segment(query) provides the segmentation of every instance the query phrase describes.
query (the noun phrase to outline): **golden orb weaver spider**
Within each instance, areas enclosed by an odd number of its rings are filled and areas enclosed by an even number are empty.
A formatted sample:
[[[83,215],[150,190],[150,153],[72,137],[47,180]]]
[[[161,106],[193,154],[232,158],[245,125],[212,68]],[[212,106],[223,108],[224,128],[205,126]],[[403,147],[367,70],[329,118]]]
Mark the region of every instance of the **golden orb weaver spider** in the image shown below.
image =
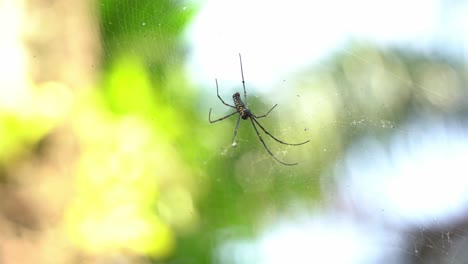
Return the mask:
[[[235,127],[233,140],[232,145],[234,148],[236,145],[235,140],[237,135],[239,123],[241,118],[245,120],[249,118],[261,142],[267,151],[275,160],[284,165],[293,166],[291,165],[296,165],[299,163],[287,163],[282,161],[275,157],[267,146],[259,132],[256,126],[257,125],[262,129],[264,133],[268,135],[276,141],[280,143],[285,145],[296,146],[305,144],[309,142],[310,140],[300,143],[292,144],[294,143],[287,143],[278,139],[268,132],[257,120],[258,119],[265,117],[278,105],[276,103],[266,114],[259,116],[254,115],[249,109],[247,103],[247,96],[244,79],[242,63],[241,54],[239,54],[240,67],[241,69],[242,82],[244,93],[244,102],[242,101],[239,93],[237,91],[233,96],[234,106],[226,103],[219,95],[217,79],[215,79],[217,92],[217,96],[223,104],[229,107],[236,109],[236,111],[232,113],[220,118],[215,120],[211,120],[211,107],[209,113],[209,122],[214,123],[223,120],[236,114],[239,114],[237,122]]]

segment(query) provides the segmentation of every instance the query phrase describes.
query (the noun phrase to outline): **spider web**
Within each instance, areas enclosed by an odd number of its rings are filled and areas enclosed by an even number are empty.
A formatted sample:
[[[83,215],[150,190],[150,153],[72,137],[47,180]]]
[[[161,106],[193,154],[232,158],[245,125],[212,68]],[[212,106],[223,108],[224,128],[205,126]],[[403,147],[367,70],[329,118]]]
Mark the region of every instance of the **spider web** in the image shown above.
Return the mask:
[[[171,0],[95,1],[91,16],[84,2],[74,5],[59,1],[2,2],[4,51],[30,63],[34,84],[21,91],[31,81],[25,67],[10,59],[3,62],[13,75],[2,81],[5,98],[18,97],[20,104],[4,101],[8,107],[1,115],[3,153],[0,171],[0,263],[32,262],[155,263],[465,263],[468,202],[466,168],[468,146],[466,52],[467,4],[459,1],[315,1],[217,1],[195,2]],[[299,165],[286,167],[273,159],[265,150],[249,120],[241,120],[235,149],[231,146],[236,116],[214,124],[208,123],[208,109],[213,108],[213,119],[230,113],[217,97],[214,78],[218,78],[220,95],[229,104],[235,92],[243,93],[238,53],[242,54],[249,109],[258,116],[279,104],[267,117],[258,120],[272,135],[288,143],[311,141],[301,146],[284,146],[258,130],[276,158]],[[11,93],[16,86],[21,93]]]
[[[367,33],[364,25],[359,23],[352,39],[330,46],[328,57],[317,56],[313,50],[298,49],[303,58],[314,58],[315,63],[306,65],[283,56],[293,57],[294,49],[302,41],[311,44],[302,36],[295,36],[285,32],[293,29],[323,36],[334,26],[322,30],[323,23],[304,23],[300,10],[291,11],[297,16],[269,26],[248,19],[256,16],[256,5],[239,5],[243,18],[232,25],[222,19],[217,22],[233,36],[226,36],[215,28],[208,44],[196,42],[195,64],[204,61],[208,74],[197,70],[194,79],[208,87],[208,102],[222,117],[225,113],[216,98],[213,85],[202,80],[216,77],[222,84],[220,92],[225,100],[233,93],[240,90],[240,76],[235,59],[237,52],[241,52],[244,60],[244,70],[251,108],[258,112],[278,102],[278,107],[266,123],[275,135],[282,139],[304,135],[313,141],[303,149],[287,148],[283,157],[299,159],[301,164],[296,171],[261,165],[268,157],[247,123],[240,127],[238,148],[231,148],[229,138],[235,121],[225,121],[212,131],[225,136],[216,142],[222,146],[213,156],[222,155],[224,160],[236,160],[235,179],[247,193],[264,192],[270,188],[304,190],[309,196],[299,193],[295,195],[269,194],[284,201],[257,219],[258,233],[255,238],[226,239],[219,245],[215,258],[222,263],[244,263],[254,258],[257,263],[309,262],[313,260],[329,263],[464,263],[465,256],[462,250],[466,243],[466,196],[462,186],[466,186],[461,165],[466,157],[466,121],[462,114],[466,109],[466,79],[462,73],[465,66],[456,57],[464,52],[463,39],[448,34],[447,24],[460,29],[459,22],[447,19],[456,10],[467,8],[440,1],[440,9],[428,7],[430,15],[422,14],[423,19],[442,21],[436,32],[418,33],[411,21],[415,14],[407,10],[406,29],[400,29],[404,36],[399,39],[380,33]],[[237,9],[232,6],[219,6],[214,4],[201,11],[201,15],[220,17],[226,14],[225,9]],[[332,229],[348,226],[342,239]],[[270,141],[274,153],[283,158],[274,142]],[[287,17],[282,8],[280,13],[271,12],[273,17]],[[317,200],[310,199],[318,188],[322,193]],[[259,30],[269,42],[254,36]],[[201,29],[209,31],[207,25],[194,28],[195,33]],[[274,4],[266,4],[270,9],[275,10]],[[408,36],[417,34],[419,41]],[[373,14],[378,24],[383,22]],[[345,18],[341,25],[351,22]],[[259,146],[251,152],[252,145]],[[322,212],[317,212],[317,202]],[[356,243],[363,247],[351,247]]]
[[[397,21],[386,16],[379,20],[382,8],[364,0],[352,4],[373,11],[357,24],[350,23],[358,18],[358,9],[335,2],[311,9],[299,1],[280,5],[266,1],[233,3],[209,1],[198,8],[193,2],[169,1],[114,2],[101,1],[103,52],[109,69],[116,61],[134,56],[140,58],[158,93],[157,107],[168,106],[162,110],[176,122],[178,116],[185,115],[187,125],[165,130],[168,121],[156,129],[174,146],[189,166],[196,191],[204,198],[190,200],[199,219],[191,233],[170,226],[177,235],[179,248],[173,254],[174,262],[186,260],[188,256],[201,262],[236,263],[287,263],[308,263],[313,260],[325,263],[460,263],[465,259],[466,203],[460,165],[467,156],[463,149],[466,140],[463,113],[466,109],[466,78],[463,74],[464,64],[457,60],[435,40],[440,35],[418,31],[427,24],[413,26],[414,12],[400,3],[397,11],[405,17],[408,28],[387,26],[384,21]],[[285,162],[298,162],[299,166],[287,167],[277,163],[264,149],[249,121],[241,120],[235,149],[231,145],[237,115],[215,124],[208,124],[208,109],[212,107],[212,118],[219,118],[231,112],[217,99],[214,78],[218,79],[220,96],[229,104],[235,91],[243,93],[238,55],[242,54],[249,109],[259,116],[278,103],[268,117],[259,120],[274,136],[287,142],[312,141],[302,146],[287,146],[277,143],[259,130],[274,155]],[[438,8],[418,1],[416,7],[428,7],[418,21],[432,22]],[[365,27],[373,20],[380,23],[380,34]],[[389,30],[393,33],[404,32],[395,39],[387,34]],[[162,209],[158,209],[164,221],[170,221]],[[349,23],[349,32],[336,31]],[[196,13],[193,24],[186,21]]]

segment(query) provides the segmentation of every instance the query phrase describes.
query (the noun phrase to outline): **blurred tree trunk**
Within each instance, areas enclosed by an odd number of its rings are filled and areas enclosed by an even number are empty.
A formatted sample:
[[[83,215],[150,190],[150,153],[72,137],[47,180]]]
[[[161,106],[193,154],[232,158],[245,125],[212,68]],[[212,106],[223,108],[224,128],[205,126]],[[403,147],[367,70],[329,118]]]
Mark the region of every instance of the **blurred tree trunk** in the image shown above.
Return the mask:
[[[77,141],[67,120],[67,112],[71,107],[76,93],[81,89],[91,87],[100,67],[100,50],[98,14],[94,1],[52,0],[0,0],[0,96],[0,111],[15,116],[34,118],[38,108],[54,117],[51,127],[39,141],[24,146],[17,156],[9,157],[0,166],[0,264],[19,263],[76,263],[78,254],[68,243],[62,222],[67,203],[73,194],[73,167],[78,155]],[[0,134],[0,141],[8,138]]]

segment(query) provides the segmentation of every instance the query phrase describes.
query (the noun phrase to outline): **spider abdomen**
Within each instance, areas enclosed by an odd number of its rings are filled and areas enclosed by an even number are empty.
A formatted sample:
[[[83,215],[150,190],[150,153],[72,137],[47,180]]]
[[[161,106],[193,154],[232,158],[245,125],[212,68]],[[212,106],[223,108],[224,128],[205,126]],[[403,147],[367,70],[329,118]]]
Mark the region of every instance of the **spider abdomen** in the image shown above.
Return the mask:
[[[250,111],[245,105],[242,101],[240,97],[240,95],[238,92],[233,95],[233,100],[237,111],[241,116],[241,118],[245,120],[251,116],[251,112]]]

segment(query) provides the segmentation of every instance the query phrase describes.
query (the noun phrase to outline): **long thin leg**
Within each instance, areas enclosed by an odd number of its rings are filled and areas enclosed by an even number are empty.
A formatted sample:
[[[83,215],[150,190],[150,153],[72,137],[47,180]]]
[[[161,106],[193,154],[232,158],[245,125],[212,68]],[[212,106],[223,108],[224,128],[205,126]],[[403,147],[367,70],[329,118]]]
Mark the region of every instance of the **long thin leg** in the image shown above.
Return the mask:
[[[299,163],[286,163],[276,158],[273,154],[268,148],[257,129],[253,120],[256,120],[252,118],[250,118],[250,119],[255,130],[261,142],[264,146],[268,153],[277,161],[282,164],[290,166],[296,165]]]
[[[209,121],[210,123],[214,123],[225,119],[229,117],[234,115],[234,114],[238,113],[237,111],[221,118],[215,120],[211,120],[211,110],[212,110],[210,107],[209,114]]]
[[[304,144],[309,142],[311,140],[304,141],[306,142],[299,143],[293,144],[295,143],[287,143],[280,140],[275,137],[268,132],[255,118],[251,118],[253,121],[254,122],[260,126],[260,127],[265,133],[278,142],[282,144],[287,145],[295,146]]]
[[[248,107],[247,98],[245,84],[243,72],[242,61],[240,52],[239,54],[240,65],[241,69],[242,83],[244,91],[244,102],[247,107]]]
[[[227,104],[220,96],[218,90],[218,86],[217,79],[215,79],[217,92],[217,97],[220,99],[223,104],[232,108],[236,108],[237,107]]]
[[[240,121],[241,115],[239,115],[237,122],[235,127],[234,134],[232,142],[232,146],[235,147],[236,145],[235,140],[237,135],[239,123]]]
[[[262,118],[267,116],[277,105],[276,103],[266,114],[260,116],[256,116],[252,114],[255,118]]]

